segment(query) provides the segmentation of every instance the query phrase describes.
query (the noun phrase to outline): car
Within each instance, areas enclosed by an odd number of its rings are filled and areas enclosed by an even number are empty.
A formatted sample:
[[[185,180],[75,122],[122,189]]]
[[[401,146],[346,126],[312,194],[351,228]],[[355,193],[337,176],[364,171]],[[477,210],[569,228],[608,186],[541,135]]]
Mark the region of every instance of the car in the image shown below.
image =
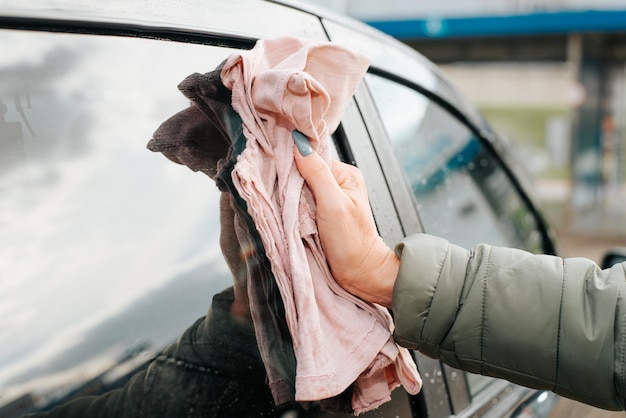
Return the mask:
[[[206,314],[213,295],[234,284],[220,248],[219,191],[213,182],[145,148],[160,124],[190,104],[176,86],[190,74],[210,72],[235,51],[252,48],[258,39],[288,36],[339,43],[370,56],[371,64],[333,135],[334,157],[359,167],[365,178],[376,222],[383,239],[391,246],[409,233],[424,232],[439,235],[467,248],[479,242],[516,247],[539,253],[558,254],[554,235],[531,194],[525,172],[508,147],[477,110],[433,63],[411,48],[359,22],[306,4],[289,1],[228,0],[181,1],[169,0],[92,2],[85,0],[0,2],[0,170],[0,418],[45,411],[87,395],[101,395],[119,388],[143,370],[198,319]],[[366,417],[543,417],[555,412],[565,400],[549,392],[532,390],[504,381],[459,371],[412,351],[424,384],[418,396],[396,389],[391,400]]]

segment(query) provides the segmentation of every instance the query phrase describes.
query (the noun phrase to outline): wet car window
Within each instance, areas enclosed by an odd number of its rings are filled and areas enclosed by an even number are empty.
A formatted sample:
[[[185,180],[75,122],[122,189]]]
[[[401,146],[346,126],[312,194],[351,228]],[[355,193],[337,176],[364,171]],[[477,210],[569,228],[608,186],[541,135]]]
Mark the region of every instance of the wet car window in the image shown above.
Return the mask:
[[[245,274],[273,278],[253,235],[231,199],[216,160],[228,152],[220,141],[240,119],[233,117],[229,101],[200,102],[189,96],[209,94],[193,84],[203,82],[235,50],[225,47],[133,38],[7,30],[0,30],[0,46],[11,52],[0,57],[0,330],[0,417],[15,417],[56,408],[82,416],[132,416],[137,410],[146,416],[273,416],[274,403],[256,338],[260,328],[276,335],[268,343],[289,346],[291,340],[278,332],[282,318],[257,311],[265,327],[252,326]],[[409,416],[411,407],[406,393],[398,389],[387,404],[362,416]],[[327,408],[308,404],[307,416],[343,416],[333,400]],[[263,298],[280,314],[279,304],[265,287],[253,294]],[[287,416],[291,408],[302,409],[296,404],[278,408]],[[281,367],[283,359],[276,358],[272,368]],[[213,119],[205,112],[215,110]]]
[[[170,162],[160,154],[145,149],[155,129],[170,116],[190,104],[176,87],[188,74],[213,70],[230,52],[225,48],[118,37],[88,36],[4,30],[0,34],[0,104],[0,268],[0,416],[17,416],[29,411],[47,409],[76,396],[101,393],[118,386],[181,335],[196,320],[206,314],[213,296],[234,283],[220,249],[219,192],[211,178]]]
[[[394,148],[412,187],[424,225],[428,232],[442,236],[461,246],[468,248],[480,242],[522,248],[532,251],[541,251],[541,242],[535,219],[524,203],[500,164],[467,127],[438,105],[415,90],[377,76],[368,75],[368,84]]]
[[[397,156],[406,174],[416,200],[419,212],[426,232],[446,238],[458,245],[468,248],[479,243],[522,248],[532,251],[541,251],[541,238],[534,218],[523,202],[499,163],[466,126],[438,105],[417,91],[405,86],[375,75],[368,75],[368,85]],[[491,379],[469,374],[468,381],[472,395],[478,393]]]

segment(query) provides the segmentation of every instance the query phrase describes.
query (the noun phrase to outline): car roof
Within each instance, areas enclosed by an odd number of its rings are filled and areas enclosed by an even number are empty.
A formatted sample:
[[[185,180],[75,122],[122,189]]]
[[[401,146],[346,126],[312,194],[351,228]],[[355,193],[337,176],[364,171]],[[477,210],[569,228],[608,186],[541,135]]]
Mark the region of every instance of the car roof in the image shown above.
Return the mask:
[[[108,0],[104,3],[91,0],[31,0],[24,2],[17,2],[10,0],[0,0],[0,16],[3,20],[12,19],[41,19],[57,21],[103,23],[167,29],[167,28],[212,33],[227,33],[233,28],[232,19],[236,18],[240,20],[239,28],[251,27],[255,31],[250,33],[242,32],[232,34],[244,37],[252,35],[266,37],[283,35],[300,30],[302,22],[297,19],[290,19],[290,13],[308,12],[315,20],[319,14],[326,14],[323,9],[318,9],[299,2],[276,2],[256,0],[145,0],[130,2],[126,0]],[[281,25],[262,25],[264,18],[280,19]],[[246,25],[246,20],[250,20],[250,25]]]
[[[412,60],[411,71],[404,71],[410,79],[427,88],[462,110],[474,124],[480,126],[483,120],[476,112],[474,106],[454,88],[441,70],[417,51],[395,39],[355,19],[297,0],[138,0],[131,2],[127,0],[110,0],[99,2],[92,0],[31,0],[20,2],[12,0],[0,0],[0,26],[16,28],[32,28],[34,22],[51,30],[57,25],[57,30],[74,32],[83,27],[85,31],[115,35],[121,32],[128,34],[129,28],[139,36],[160,37],[164,39],[180,39],[187,41],[195,37],[228,37],[242,40],[244,44],[251,47],[256,39],[291,35],[308,37],[312,39],[327,40],[330,34],[325,31],[330,26],[348,28],[352,33],[339,40],[366,53],[373,52],[371,40],[378,43],[378,56],[373,56],[372,65],[395,73],[396,62],[391,56]],[[320,26],[320,20],[326,25]]]

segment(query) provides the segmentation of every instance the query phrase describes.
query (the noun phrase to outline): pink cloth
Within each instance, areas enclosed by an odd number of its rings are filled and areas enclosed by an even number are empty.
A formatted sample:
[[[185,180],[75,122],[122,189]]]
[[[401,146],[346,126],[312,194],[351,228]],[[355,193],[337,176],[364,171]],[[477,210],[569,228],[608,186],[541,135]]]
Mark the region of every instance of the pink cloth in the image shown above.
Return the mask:
[[[332,43],[307,41],[297,38],[286,37],[259,41],[252,50],[234,54],[227,61],[221,74],[224,85],[232,91],[232,105],[242,118],[247,143],[232,172],[234,185],[244,200],[260,234],[285,306],[287,324],[291,333],[297,362],[296,379],[296,401],[309,401],[326,399],[340,394],[353,384],[352,406],[356,414],[373,409],[390,399],[391,390],[402,384],[409,393],[415,394],[421,389],[421,380],[409,352],[395,343],[392,336],[393,323],[388,311],[379,306],[366,303],[341,289],[332,278],[317,234],[314,199],[294,163],[292,132],[296,128],[310,138],[313,148],[330,163],[329,136],[338,126],[346,106],[368,68],[369,60],[364,56]],[[350,245],[350,238],[346,236],[346,245]]]

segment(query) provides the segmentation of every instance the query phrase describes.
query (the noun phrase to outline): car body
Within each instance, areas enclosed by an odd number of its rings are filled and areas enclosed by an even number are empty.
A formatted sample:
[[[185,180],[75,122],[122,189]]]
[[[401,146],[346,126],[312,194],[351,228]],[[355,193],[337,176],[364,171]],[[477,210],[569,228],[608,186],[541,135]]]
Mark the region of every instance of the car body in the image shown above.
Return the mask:
[[[553,237],[525,185],[524,172],[477,110],[432,63],[412,49],[360,23],[304,4],[278,1],[227,0],[126,2],[119,0],[98,3],[81,0],[12,2],[0,0],[0,101],[0,343],[0,418],[46,410],[79,396],[103,393],[123,384],[207,311],[212,295],[233,283],[219,248],[218,190],[206,176],[184,169],[145,149],[158,124],[189,104],[176,87],[189,73],[210,71],[236,50],[253,46],[257,39],[288,35],[339,43],[369,55],[372,64],[333,136],[336,157],[359,166],[364,175],[379,231],[390,247],[407,234],[423,231],[441,235],[467,248],[480,242],[524,248],[534,252],[556,253]],[[414,352],[425,385],[417,397],[396,390],[393,401],[364,416],[404,417],[547,416],[561,398],[498,380],[471,375]]]

